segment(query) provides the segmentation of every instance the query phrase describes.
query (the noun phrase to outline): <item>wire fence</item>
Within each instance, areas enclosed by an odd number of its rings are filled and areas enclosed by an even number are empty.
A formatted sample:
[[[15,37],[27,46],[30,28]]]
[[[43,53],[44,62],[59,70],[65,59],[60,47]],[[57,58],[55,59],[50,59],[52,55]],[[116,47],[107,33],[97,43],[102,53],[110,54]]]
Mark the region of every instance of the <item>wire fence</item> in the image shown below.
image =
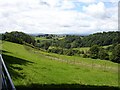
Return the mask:
[[[48,54],[42,53],[41,53],[35,49],[36,50],[32,51],[30,50],[31,53],[34,52],[34,54],[38,54],[39,57],[37,58],[41,57],[41,55],[46,57],[50,59],[50,60],[54,60],[64,63],[76,65],[90,68],[91,69],[98,69],[104,71],[109,71],[118,72],[118,67],[116,66],[114,67],[110,65],[106,62],[102,63],[98,63],[94,62],[97,60],[91,60],[88,62],[83,61],[85,60],[71,59],[61,58],[61,57]]]
[[[101,63],[103,64],[97,64],[94,60],[90,60],[92,61],[88,63],[80,60],[73,59],[71,60],[67,59],[63,59],[56,57],[48,55],[44,55],[47,57],[51,59],[51,60],[55,60],[65,63],[69,64],[78,65],[91,68],[92,69],[97,69],[105,71],[111,71],[118,72],[118,68],[117,67],[113,67],[107,64],[107,62]]]

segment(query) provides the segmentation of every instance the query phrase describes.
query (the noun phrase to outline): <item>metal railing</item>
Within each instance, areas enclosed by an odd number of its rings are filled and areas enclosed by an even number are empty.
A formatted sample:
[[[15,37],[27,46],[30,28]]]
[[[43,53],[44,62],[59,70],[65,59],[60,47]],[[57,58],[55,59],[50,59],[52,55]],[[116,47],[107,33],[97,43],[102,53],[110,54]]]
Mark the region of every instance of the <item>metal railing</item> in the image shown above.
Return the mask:
[[[2,68],[1,69],[2,72],[1,73],[2,86],[2,90],[16,90],[11,78],[5,64],[1,54],[0,55],[0,63]]]

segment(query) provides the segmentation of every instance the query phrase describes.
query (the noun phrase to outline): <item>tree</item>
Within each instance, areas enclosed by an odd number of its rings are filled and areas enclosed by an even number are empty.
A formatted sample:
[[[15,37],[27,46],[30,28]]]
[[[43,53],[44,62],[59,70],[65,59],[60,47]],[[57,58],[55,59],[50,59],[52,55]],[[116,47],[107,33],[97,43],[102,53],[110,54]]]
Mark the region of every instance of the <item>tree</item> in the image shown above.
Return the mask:
[[[0,40],[2,40],[3,35],[1,33],[0,36]]]
[[[52,36],[46,36],[46,39],[52,39]]]
[[[43,48],[46,50],[49,48],[50,44],[51,43],[46,41],[44,42],[43,43]]]
[[[83,54],[83,58],[88,58],[87,54]]]
[[[71,44],[70,43],[66,43],[65,48],[70,49],[71,48]]]
[[[111,61],[115,62],[120,63],[120,44],[119,44],[115,46],[112,52]]]
[[[7,31],[3,36],[3,40],[4,40],[12,42],[21,44],[25,43],[29,43],[30,44],[35,45],[35,41],[34,37],[31,36],[22,32],[15,31],[8,33]]]
[[[97,59],[98,58],[99,46],[98,45],[94,45],[90,48],[89,52],[90,50],[90,54],[91,58]]]
[[[40,43],[40,40],[37,40],[37,43]]]
[[[79,42],[78,44],[75,40],[71,45],[72,48],[77,48],[79,46]]]
[[[70,56],[74,55],[74,53],[72,49],[68,49],[70,50],[66,50],[65,49],[64,54]]]
[[[98,58],[104,60],[102,59],[108,60],[109,58],[109,56],[107,52],[102,48],[101,47],[98,53]]]

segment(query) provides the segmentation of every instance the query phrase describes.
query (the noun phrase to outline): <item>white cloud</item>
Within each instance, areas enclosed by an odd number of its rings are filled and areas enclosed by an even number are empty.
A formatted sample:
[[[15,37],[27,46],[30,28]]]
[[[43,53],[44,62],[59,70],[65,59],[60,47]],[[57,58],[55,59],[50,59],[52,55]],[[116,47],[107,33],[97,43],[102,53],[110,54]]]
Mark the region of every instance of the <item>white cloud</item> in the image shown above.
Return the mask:
[[[92,4],[86,7],[85,5],[83,8],[83,10],[88,14],[94,17],[101,18],[107,17],[106,16],[106,9],[103,2],[99,2],[98,4]]]
[[[56,7],[54,6],[59,5],[60,0],[40,0],[40,2],[44,2],[42,3],[47,4],[51,6],[52,7]]]
[[[114,3],[115,2],[119,2],[119,0],[100,0],[98,1],[105,2],[110,2]]]
[[[75,6],[72,1],[64,0],[62,3],[61,9],[71,9],[75,7]]]
[[[74,0],[0,0],[0,32],[3,32],[15,30],[22,31],[30,33],[78,33],[82,34],[85,33],[91,33],[96,32],[102,30],[100,31],[112,30],[116,30],[117,28],[117,6],[115,7],[111,7],[107,8],[103,2],[98,2],[97,4],[96,0],[75,0],[77,1],[86,3],[88,4],[83,7],[83,11],[71,10],[72,9],[76,7],[77,8],[74,3]]]
[[[97,1],[95,0],[76,0],[79,2],[88,3],[92,3]]]

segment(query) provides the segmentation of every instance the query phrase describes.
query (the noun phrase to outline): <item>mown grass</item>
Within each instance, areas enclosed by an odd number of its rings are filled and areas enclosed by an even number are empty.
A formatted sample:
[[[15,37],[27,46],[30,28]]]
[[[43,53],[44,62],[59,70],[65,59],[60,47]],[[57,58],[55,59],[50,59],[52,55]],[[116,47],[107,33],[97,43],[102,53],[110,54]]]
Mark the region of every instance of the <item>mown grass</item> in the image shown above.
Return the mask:
[[[76,56],[69,56],[61,55],[50,53],[48,53],[36,50],[30,47],[9,42],[5,42],[7,41],[3,42],[3,58],[7,66],[13,81],[16,87],[22,86],[23,87],[32,87],[29,85],[34,85],[34,84],[38,86],[45,85],[52,85],[50,84],[56,85],[60,85],[64,84],[69,85],[69,86],[73,84],[82,85],[108,86],[110,87],[111,86],[118,87],[118,72],[116,72],[112,70],[106,71],[100,69],[102,68],[97,69],[95,68],[91,68],[87,66],[78,65],[65,63],[64,62],[60,62],[56,60],[46,57],[46,55],[51,56],[55,58],[57,57],[61,59],[73,60],[82,61],[83,65],[85,63],[90,64],[93,60],[91,59],[78,57]],[[105,63],[109,65],[112,69],[113,68],[117,69],[118,64],[111,62],[108,61],[94,60],[95,63],[101,65]],[[76,86],[79,87],[81,86]]]

